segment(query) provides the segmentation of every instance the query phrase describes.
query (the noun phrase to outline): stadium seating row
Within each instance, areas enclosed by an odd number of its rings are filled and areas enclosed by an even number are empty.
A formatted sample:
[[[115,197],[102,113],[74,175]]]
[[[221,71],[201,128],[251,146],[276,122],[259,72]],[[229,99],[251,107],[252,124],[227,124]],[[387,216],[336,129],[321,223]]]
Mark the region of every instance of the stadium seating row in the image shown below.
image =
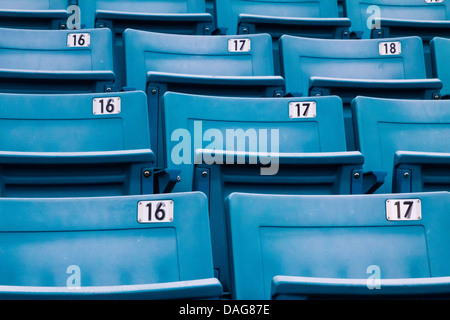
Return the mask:
[[[445,1],[404,0],[395,5],[385,0],[279,1],[182,1],[3,0],[0,5],[0,259],[0,299],[116,299],[177,299],[196,298],[271,299],[351,297],[450,297],[450,259],[446,247],[450,183],[449,106],[450,87],[448,9]]]
[[[425,58],[429,56],[429,41],[434,37],[448,37],[449,17],[450,8],[444,0],[404,0],[393,3],[387,0],[322,0],[313,2],[304,0],[298,1],[287,0],[279,1],[268,0],[260,1],[236,0],[178,0],[162,1],[148,0],[144,1],[132,0],[36,0],[32,2],[24,0],[4,0],[0,6],[0,27],[52,29],[91,28],[110,28],[115,36],[115,52],[121,61],[122,46],[121,35],[126,28],[168,33],[207,35],[212,34],[226,34],[230,35],[260,33],[269,33],[274,40],[275,71],[278,75],[278,39],[284,34],[306,37],[334,39],[363,38],[384,38],[408,36],[420,36],[424,42]],[[427,59],[427,76],[431,76],[431,65]],[[121,63],[116,63],[116,69],[121,67]]]
[[[358,97],[351,103],[355,117],[359,151],[347,151],[346,147],[342,101],[338,96],[323,97],[277,98],[219,97],[167,92],[163,97],[164,136],[162,149],[165,153],[163,170],[156,166],[154,154],[150,147],[149,126],[146,95],[141,91],[95,94],[53,94],[49,95],[23,94],[0,94],[1,142],[0,148],[1,196],[8,198],[37,198],[115,196],[201,191],[207,196],[216,276],[228,293],[231,284],[227,243],[226,218],[224,200],[234,192],[273,194],[345,195],[371,193],[400,193],[443,191],[450,191],[449,166],[449,100],[407,100]]]
[[[162,164],[162,120],[160,111],[161,99],[165,92],[172,91],[199,94],[256,97],[279,97],[286,95],[303,97],[337,95],[343,99],[346,125],[347,149],[356,150],[350,102],[359,95],[387,98],[418,99],[435,99],[450,95],[450,74],[446,54],[450,46],[450,39],[434,38],[431,42],[435,78],[427,78],[422,41],[417,37],[392,38],[387,41],[374,39],[362,40],[332,40],[282,36],[280,42],[282,76],[275,75],[272,61],[271,38],[268,34],[229,36],[200,36],[165,34],[128,29],[123,33],[125,63],[122,68],[125,74],[115,68],[111,31],[107,29],[95,29],[68,31],[60,30],[23,30],[2,28],[0,32],[0,53],[2,57],[0,64],[0,91],[11,93],[45,93],[110,92],[124,90],[142,90],[148,96],[151,145],[156,155],[157,166]]]
[[[155,177],[178,172],[172,190],[178,192],[190,191],[198,176],[197,171],[214,171],[209,164],[236,164],[233,159],[241,158],[263,167],[248,173],[258,175],[262,169],[277,169],[262,176],[281,174],[286,166],[285,176],[301,175],[301,171],[290,172],[289,167],[301,164],[307,166],[310,176],[314,167],[323,167],[350,165],[345,170],[339,169],[331,178],[330,171],[308,188],[309,193],[341,194],[364,193],[373,190],[372,181],[354,181],[351,177],[353,172],[386,172],[386,180],[376,188],[385,193],[448,190],[443,175],[431,178],[433,171],[417,167],[419,163],[434,165],[445,162],[443,155],[448,149],[448,110],[450,102],[446,100],[411,100],[358,97],[352,101],[359,151],[347,151],[345,140],[342,101],[338,96],[324,97],[276,98],[217,97],[168,92],[163,96],[162,109],[164,124],[163,155],[165,172],[156,172],[155,157],[150,145],[149,126],[146,97],[142,91],[93,94],[0,94],[1,139],[0,144],[3,182],[2,197],[43,196],[47,193],[58,196],[73,194],[80,196],[99,192],[94,196],[123,195],[160,192],[165,189],[155,185]],[[65,180],[69,184],[86,184],[81,188],[61,188]],[[408,179],[399,179],[399,171],[407,170]],[[151,179],[141,180],[145,171]],[[195,164],[202,164],[201,169],[194,169]],[[433,157],[433,153],[441,153],[441,157]],[[93,165],[91,169],[82,169],[89,164]],[[258,156],[266,152],[266,159]],[[296,163],[296,158],[301,158],[301,162]]]
[[[118,25],[129,23],[142,27],[160,24],[172,25],[172,30],[178,24],[198,22],[209,23],[224,29],[229,34],[265,32],[271,28],[275,28],[277,32],[281,30],[293,30],[315,25],[322,32],[315,32],[320,37],[327,34],[325,26],[343,27],[364,38],[386,36],[398,36],[408,28],[413,32],[433,29],[433,32],[444,31],[449,14],[449,8],[444,0],[423,1],[417,0],[404,0],[393,3],[386,0],[363,1],[359,0],[321,0],[312,3],[304,0],[298,1],[285,0],[281,1],[266,0],[257,2],[245,0],[172,0],[162,2],[153,0],[140,1],[136,0],[90,0],[36,0],[32,2],[24,0],[3,0],[1,6],[2,26],[14,27],[52,29],[58,28],[63,29],[68,28],[67,20],[73,12],[66,9],[72,5],[79,6],[81,13],[80,27],[91,28],[113,21]],[[212,30],[202,30],[211,33]]]
[[[406,195],[314,196],[261,195],[233,193],[226,200],[230,237],[232,280],[231,298],[241,300],[339,298],[415,298],[424,299],[449,298],[450,287],[448,239],[450,194],[446,192],[438,193],[414,193]],[[206,197],[200,193],[97,198],[30,199],[23,201],[16,199],[0,199],[0,234],[1,248],[0,299],[201,299],[222,298],[222,285],[213,274],[207,203]]]

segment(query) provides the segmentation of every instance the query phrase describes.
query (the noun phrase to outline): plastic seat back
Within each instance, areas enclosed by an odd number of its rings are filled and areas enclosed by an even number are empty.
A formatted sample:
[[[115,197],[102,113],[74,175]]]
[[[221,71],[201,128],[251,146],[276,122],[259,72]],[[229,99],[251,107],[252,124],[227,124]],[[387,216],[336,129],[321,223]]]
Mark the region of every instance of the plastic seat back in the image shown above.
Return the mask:
[[[122,92],[109,94],[49,95],[35,95],[1,94],[0,122],[2,123],[0,131],[1,195],[5,197],[48,197],[140,194],[147,191],[140,184],[150,183],[148,192],[151,193],[153,184],[142,179],[142,170],[154,168],[154,155],[150,148],[150,138],[148,134],[148,128],[146,96],[143,92]]]
[[[427,24],[431,25],[435,22],[449,20],[450,16],[450,7],[446,1],[401,0],[393,3],[387,0],[373,0],[369,1],[353,0],[345,0],[346,15],[351,19],[352,23],[351,31],[362,33],[362,38],[381,37],[379,36],[390,37],[409,36],[414,35],[418,36],[421,34],[428,36]],[[402,29],[392,29],[390,34],[377,35],[378,32],[385,32],[383,20],[392,20],[416,22],[422,22],[422,31],[419,29],[413,29],[408,31],[407,25]],[[376,28],[372,20],[377,18],[381,20],[381,25]]]
[[[166,299],[217,298],[221,293],[221,286],[213,277],[207,206],[205,196],[199,193],[186,193],[169,195],[87,198],[43,199],[4,199],[0,200],[1,242],[0,264],[3,270],[0,276],[0,298],[5,299]]]
[[[130,30],[124,32],[126,63],[127,87],[146,91],[149,101],[149,117],[151,124],[152,147],[158,155],[158,165],[163,166],[163,152],[159,150],[162,143],[162,123],[161,100],[163,95],[168,91],[207,95],[230,96],[263,97],[282,96],[285,81],[280,76],[274,76],[273,61],[270,36],[266,34],[242,36],[199,36],[177,35]]]
[[[106,29],[74,30],[30,30],[8,29],[0,28],[0,92],[19,93],[76,93],[113,91],[115,76],[113,69],[112,38],[111,31]]]
[[[164,147],[168,169],[180,171],[179,181],[173,190],[184,191],[194,190],[204,192],[208,197],[209,203],[214,262],[217,276],[223,285],[225,294],[230,292],[230,280],[224,201],[231,192],[258,192],[272,194],[286,193],[295,194],[337,194],[362,193],[362,166],[364,159],[359,152],[350,153],[346,151],[341,100],[337,97],[291,98],[244,98],[191,95],[169,92],[164,95],[165,142]]]
[[[26,29],[42,29],[46,30],[65,29],[67,28],[67,21],[70,16],[68,10],[69,6],[76,4],[74,0],[54,0],[50,1],[46,0],[37,0],[33,1],[23,0],[3,0],[0,4],[0,27]]]
[[[348,150],[356,150],[353,126],[353,117],[351,113],[350,103],[355,97],[360,95],[365,96],[387,98],[420,99],[433,99],[439,96],[443,83],[438,79],[427,79],[422,40],[418,37],[409,37],[385,39],[351,40],[341,40],[311,39],[287,36],[283,36],[280,40],[282,55],[282,74],[285,79],[287,93],[300,96],[337,95],[342,98],[344,105],[344,112]]]
[[[443,87],[440,94],[446,98],[449,98],[450,94],[450,66],[447,58],[447,54],[450,49],[450,40],[436,37],[432,40],[430,45],[431,53],[431,58],[433,70],[433,76],[440,79],[443,83]]]
[[[356,133],[358,149],[365,155],[364,169],[368,171],[373,170],[383,170],[387,172],[385,183],[377,191],[381,193],[388,193],[393,191],[392,186],[394,163],[396,152],[448,152],[450,147],[450,118],[448,113],[449,101],[443,100],[427,100],[423,101],[419,100],[384,99],[357,97],[352,104],[355,117]]]
[[[217,23],[219,27],[227,28],[227,34],[239,34],[238,24],[239,14],[245,14],[276,17],[281,18],[336,18],[339,16],[338,9],[338,5],[337,1],[330,1],[324,0],[312,2],[304,0],[298,1],[287,0],[281,1],[266,0],[262,1],[234,0],[216,0],[216,7]]]
[[[164,137],[165,167],[181,170],[180,181],[174,190],[187,191],[192,188],[192,183],[194,162],[197,164],[205,162],[195,159],[195,151],[199,149],[211,149],[219,151],[242,152],[305,153],[336,152],[342,152],[346,151],[343,122],[338,120],[343,118],[341,100],[337,97],[291,98],[246,98],[203,96],[168,92],[164,96],[163,104],[164,116]],[[308,103],[313,105],[309,111],[302,107],[302,112],[307,114],[303,117],[297,117],[295,113],[299,109],[294,105]],[[214,154],[206,163],[214,161]],[[290,108],[292,112],[290,117],[289,112]],[[189,104],[189,108],[184,107]]]
[[[213,19],[212,15],[206,12],[205,1],[197,0],[172,0],[168,1],[150,0],[132,0],[128,1],[114,0],[79,0],[78,3],[80,7],[82,20],[82,24],[84,28],[108,28],[112,30],[114,37],[114,50],[115,64],[114,69],[117,75],[118,87],[121,88],[125,85],[125,62],[124,58],[123,33],[127,28],[164,33],[177,34],[202,35],[210,35],[213,31]]]
[[[449,193],[432,193],[335,196],[304,196],[264,195],[233,193],[227,200],[233,273],[233,299],[271,299],[273,277],[281,276],[309,278],[318,280],[319,285],[312,293],[329,297],[338,292],[334,286],[340,280],[361,279],[357,288],[348,285],[341,290],[346,294],[355,297],[366,295],[377,295],[374,291],[383,292],[383,284],[380,290],[370,290],[371,278],[375,269],[382,279],[399,279],[401,289],[401,279],[440,277],[448,277],[450,272],[450,257],[445,245],[448,238],[448,228],[450,224],[448,213]]]
[[[385,40],[341,40],[315,39],[287,36],[283,36],[280,41],[282,53],[282,68],[286,83],[286,91],[297,95],[306,96],[315,94],[309,90],[311,77],[320,77],[337,79],[370,80],[379,80],[426,79],[426,74],[422,42],[419,37],[409,37]],[[395,52],[391,54],[391,43],[397,43],[400,42],[400,46],[394,48]]]

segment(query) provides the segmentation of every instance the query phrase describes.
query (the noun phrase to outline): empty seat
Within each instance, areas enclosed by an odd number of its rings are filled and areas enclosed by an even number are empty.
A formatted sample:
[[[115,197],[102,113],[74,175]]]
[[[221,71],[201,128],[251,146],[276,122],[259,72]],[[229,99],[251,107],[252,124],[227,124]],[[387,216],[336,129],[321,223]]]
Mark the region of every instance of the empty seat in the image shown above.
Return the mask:
[[[424,45],[424,54],[426,62],[428,77],[431,77],[431,67],[429,47],[429,43],[432,38],[437,36],[444,37],[450,37],[450,7],[446,1],[442,0],[435,1],[427,0],[402,0],[393,2],[388,0],[345,0],[346,10],[346,15],[351,19],[351,31],[357,33],[359,37],[366,38],[392,38],[410,36],[418,36],[422,38]]]
[[[228,227],[230,231],[230,251],[233,275],[232,298],[242,300],[313,298],[419,298],[450,297],[450,255],[446,245],[449,240],[450,219],[448,212],[450,201],[449,192],[436,193],[387,194],[373,195],[323,195],[313,196],[265,195],[234,193],[227,198]]]
[[[65,29],[67,26],[67,21],[70,15],[68,12],[68,6],[75,4],[76,0],[35,0],[31,1],[27,0],[2,0],[0,3],[0,27],[30,29]]]
[[[76,30],[29,30],[0,28],[0,92],[17,93],[81,93],[114,91],[114,80],[111,31],[106,29]]]
[[[168,92],[163,97],[166,167],[173,170],[180,170],[180,180],[173,190],[180,192],[194,190],[204,192],[209,197],[211,228],[215,266],[226,293],[230,291],[226,239],[224,199],[232,192],[237,191],[275,194],[279,193],[302,194],[343,194],[362,193],[367,187],[363,178],[362,165],[364,160],[360,152],[346,152],[341,100],[337,97],[292,98],[245,98],[202,96]]]
[[[112,29],[116,32],[123,31],[128,28],[168,33],[191,34],[210,34],[213,30],[212,26],[213,20],[212,15],[206,12],[205,0],[172,0],[168,1],[146,0],[77,0],[82,13],[82,25],[84,28],[107,27]]]
[[[174,191],[182,192],[192,190],[194,165],[220,163],[223,158],[220,152],[231,152],[230,156],[256,156],[260,153],[266,153],[267,156],[295,158],[295,154],[300,155],[333,156],[346,152],[341,100],[337,97],[268,98],[240,97],[221,97],[167,92],[162,99],[164,126],[163,150],[165,154],[163,167],[181,169],[180,182],[175,186]],[[310,186],[309,192],[340,192],[351,193],[350,175],[337,181],[333,178],[323,180],[324,186]],[[360,159],[360,152],[353,152],[350,154],[359,155],[355,159]],[[234,164],[232,160],[223,162],[223,164]],[[309,164],[313,166],[318,163],[313,161]],[[202,157],[201,151],[206,152]],[[339,186],[340,181],[345,184]],[[265,162],[261,161],[260,166]]]
[[[0,188],[2,197],[46,197],[123,195],[147,193],[154,193],[153,179],[144,179],[143,175],[145,171],[154,172],[154,155],[150,148],[148,129],[146,95],[142,92],[115,93],[64,95],[0,94]]]
[[[226,34],[243,34],[266,33],[272,35],[275,63],[275,72],[279,75],[278,39],[284,34],[299,36],[321,38],[335,38],[340,39],[349,37],[350,20],[347,18],[339,17],[338,2],[335,0],[321,0],[313,2],[304,0],[299,1],[287,0],[280,1],[268,0],[260,1],[238,0],[216,0],[216,14],[218,27],[226,30]]]
[[[450,101],[446,100],[432,101],[389,99],[381,99],[362,97],[357,97],[352,104],[355,117],[355,130],[358,148],[365,157],[364,170],[384,170],[387,174],[385,183],[377,190],[380,192],[398,192],[450,190],[450,171],[448,153],[450,153]]]
[[[399,193],[415,192],[450,191],[450,150],[443,152],[435,152],[399,151],[395,152],[393,174],[392,191]]]
[[[152,142],[152,148],[158,156],[158,165],[161,165],[161,158],[163,154],[159,149],[162,141],[161,114],[159,110],[160,101],[165,92],[170,91],[213,95],[271,97],[283,95],[284,81],[280,76],[274,76],[270,35],[229,36],[198,36],[176,35],[139,31],[129,29],[124,32],[127,81],[127,87],[140,90],[146,91],[149,101],[149,114]]]
[[[443,83],[443,87],[441,91],[441,95],[446,99],[450,98],[450,64],[448,60],[448,53],[450,50],[450,39],[440,38],[437,37],[432,40],[430,44],[431,54],[431,59],[433,72],[433,76],[440,79]]]
[[[1,242],[0,263],[2,271],[0,277],[0,299],[113,299],[149,299],[153,300],[217,298],[222,294],[221,284],[213,275],[207,204],[205,196],[199,193],[184,193],[184,194],[107,197],[94,198],[0,199]]]
[[[424,59],[422,42],[419,37],[409,37],[380,40],[337,40],[317,39],[283,36],[280,40],[280,45],[282,52],[282,73],[285,79],[286,87],[286,92],[299,96],[338,95],[343,99],[346,122],[347,146],[349,150],[354,150],[355,146],[350,102],[358,95],[388,98],[427,99],[439,98],[442,82],[437,79],[427,79]]]
[[[435,37],[443,34],[450,35],[448,29],[450,25],[450,7],[446,1],[401,0],[393,3],[387,0],[372,0],[368,1],[356,0],[344,0],[346,15],[351,21],[351,26],[350,31],[359,33],[359,37],[367,39],[384,37],[389,38],[407,36],[419,36],[428,41]]]
[[[115,70],[118,80],[118,86],[121,87],[125,81],[123,42],[122,36],[125,29],[129,28],[156,32],[181,34],[200,35],[206,34],[210,35],[213,31],[214,20],[211,14],[206,12],[205,0],[172,0],[168,1],[152,0],[130,0],[126,1],[118,0],[77,0],[81,10],[82,22],[83,28],[108,28],[112,30],[114,37]]]

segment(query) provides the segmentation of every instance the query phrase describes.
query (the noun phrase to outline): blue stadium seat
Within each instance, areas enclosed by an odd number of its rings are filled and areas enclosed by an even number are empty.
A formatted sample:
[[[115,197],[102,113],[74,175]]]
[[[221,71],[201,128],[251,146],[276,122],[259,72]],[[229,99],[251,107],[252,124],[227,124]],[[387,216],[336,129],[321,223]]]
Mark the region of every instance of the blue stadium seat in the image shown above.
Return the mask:
[[[0,92],[7,93],[82,93],[114,91],[115,75],[113,71],[112,38],[109,30],[92,29],[88,30],[32,30],[0,28]]]
[[[448,29],[450,26],[450,7],[446,1],[401,0],[394,2],[387,0],[372,0],[368,1],[356,0],[344,0],[346,15],[351,21],[351,31],[358,33],[358,37],[366,39],[373,38],[390,38],[408,36],[419,36],[426,40],[431,40],[434,36],[443,35],[450,35]]]
[[[82,22],[83,28],[108,28],[112,30],[114,37],[115,70],[118,80],[118,86],[122,87],[125,82],[125,71],[123,65],[125,64],[123,50],[123,32],[128,28],[139,30],[167,33],[198,35],[210,35],[214,29],[214,20],[211,14],[206,12],[205,0],[169,0],[164,1],[156,0],[77,0],[81,10]]]
[[[143,92],[114,93],[65,95],[0,94],[0,197],[28,197],[103,196],[154,193],[153,174],[147,174],[149,178],[142,177],[145,171],[154,172],[154,155],[150,147],[146,98]]]
[[[431,57],[433,76],[440,79],[443,83],[443,87],[441,91],[441,95],[446,99],[450,99],[450,63],[448,60],[448,53],[450,50],[450,39],[436,37],[430,42]]]
[[[56,29],[67,29],[67,21],[70,15],[67,10],[70,5],[76,4],[76,0],[35,0],[31,1],[27,0],[2,0],[0,3],[0,27],[5,28],[36,29],[43,29],[47,30]]]
[[[434,193],[386,194],[374,195],[335,195],[299,196],[232,193],[227,200],[227,213],[232,261],[233,281],[232,298],[240,300],[328,298],[433,298],[440,296],[450,297],[450,254],[448,250],[450,219],[448,212],[450,197],[448,192]]]
[[[421,99],[433,99],[438,98],[443,83],[438,79],[427,79],[424,59],[422,42],[419,37],[409,37],[390,39],[342,40],[315,39],[287,36],[283,36],[280,40],[280,46],[282,53],[282,74],[285,78],[286,92],[298,96],[337,95],[343,99],[346,123],[347,145],[348,150],[355,150],[355,145],[351,110],[350,103],[358,95],[388,98]]]
[[[225,292],[229,292],[229,275],[227,257],[224,199],[232,192],[237,191],[275,194],[279,193],[302,194],[343,194],[362,193],[371,186],[372,180],[368,180],[362,170],[364,159],[360,152],[346,152],[345,138],[341,100],[337,97],[291,98],[245,98],[202,96],[168,92],[163,97],[166,167],[173,170],[180,170],[180,180],[173,190],[179,192],[195,190],[206,194],[209,200],[214,262]],[[301,113],[305,117],[297,117],[298,111],[297,104],[302,104]],[[311,110],[305,110],[309,104]]]
[[[406,151],[396,151],[394,161],[393,184],[392,190],[397,193],[418,192],[445,191],[450,191],[450,152],[428,152]]]
[[[274,76],[270,35],[229,36],[202,36],[174,35],[140,31],[128,29],[124,32],[127,80],[127,87],[145,91],[149,100],[149,114],[152,142],[151,146],[158,158],[158,166],[161,165],[161,158],[163,154],[159,149],[162,140],[161,115],[159,109],[161,99],[165,92],[169,91],[213,95],[270,97],[283,95],[284,81],[280,76]]]
[[[205,0],[168,0],[164,1],[152,0],[78,0],[78,5],[80,6],[82,18],[82,27],[86,28],[105,27],[110,28],[116,32],[123,31],[128,28],[168,33],[189,34],[211,34],[213,20],[212,15],[206,12]]]
[[[318,164],[314,158],[326,157],[340,159],[337,163],[342,164],[342,153],[346,153],[341,100],[337,97],[281,98],[223,97],[167,92],[163,98],[164,135],[162,150],[164,150],[164,167],[181,170],[180,181],[173,190],[180,192],[192,190],[194,174],[194,165],[207,165],[223,159],[220,152],[233,152],[229,156],[238,156],[240,152],[257,154],[261,152],[273,153],[281,157],[286,156],[286,164],[295,164],[296,155],[310,156],[310,166]],[[332,178],[321,180],[325,185],[310,186],[310,193],[351,193],[350,175],[346,177],[342,176],[343,181],[336,181]],[[312,105],[310,112],[300,108],[305,113],[312,113],[303,117],[296,117],[297,108],[296,104],[306,105],[308,103]],[[349,163],[362,165],[360,152],[352,152],[353,158],[359,161]],[[217,156],[211,155],[209,149],[218,152]],[[202,152],[211,157],[201,157]],[[262,160],[257,169],[259,174],[259,166],[264,165]],[[294,114],[289,113],[290,106]],[[244,158],[253,154],[243,155]],[[308,184],[307,180],[302,183]]]
[[[409,36],[418,36],[422,38],[424,46],[424,53],[427,69],[427,76],[432,77],[431,68],[429,43],[435,36],[446,37],[450,37],[450,6],[447,1],[399,0],[394,2],[387,0],[345,0],[346,10],[346,15],[351,19],[351,31],[358,34],[357,37],[361,37],[366,39],[373,38],[393,38]]]
[[[307,37],[335,39],[349,38],[350,19],[339,16],[338,3],[336,0],[321,0],[313,2],[306,0],[285,0],[281,1],[267,0],[260,1],[238,0],[216,0],[216,10],[217,24],[220,29],[226,30],[226,34],[244,34],[267,33],[271,35],[273,39],[275,73],[279,75],[280,69],[279,64],[278,43],[278,39],[284,34]]]
[[[357,97],[352,104],[355,117],[355,132],[358,147],[365,158],[364,169],[386,171],[386,182],[377,191],[381,193],[397,192],[450,191],[449,167],[450,161],[448,155],[450,151],[450,101],[446,100],[433,101],[419,100],[384,99]]]
[[[0,199],[0,241],[2,249],[0,253],[0,299],[61,299],[65,300],[76,299],[82,300],[91,299],[149,299],[154,300],[219,298],[223,290],[218,280],[213,278],[213,273],[207,203],[205,196],[199,193],[185,193],[183,194],[127,196],[90,198]]]

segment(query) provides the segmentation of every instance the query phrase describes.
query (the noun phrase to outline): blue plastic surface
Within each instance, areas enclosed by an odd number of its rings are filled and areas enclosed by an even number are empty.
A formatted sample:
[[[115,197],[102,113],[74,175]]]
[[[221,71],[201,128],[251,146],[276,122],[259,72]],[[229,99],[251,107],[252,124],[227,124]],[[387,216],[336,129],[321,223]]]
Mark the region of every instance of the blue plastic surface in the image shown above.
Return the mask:
[[[446,39],[437,37],[430,42],[431,55],[431,59],[433,72],[433,76],[440,79],[443,83],[443,87],[441,91],[442,96],[448,99],[450,96],[450,63],[448,59],[448,53],[450,50],[450,39]]]
[[[339,152],[346,151],[341,101],[338,97],[282,98],[254,98],[206,96],[167,92],[163,98],[164,137],[165,167],[182,170],[180,176],[181,180],[173,190],[178,191],[188,191],[192,188],[195,151],[199,149],[209,149],[224,150],[233,152],[258,151],[276,152],[288,154],[296,153]],[[290,118],[289,113],[289,102],[316,102],[316,116],[312,118]],[[256,137],[257,142],[266,143],[265,150],[252,140],[249,145],[249,138],[243,143],[239,139],[239,133]],[[276,150],[271,149],[275,142],[279,142]],[[223,139],[214,140],[216,136]],[[230,141],[227,141],[227,133]]]
[[[67,11],[68,7],[76,2],[75,0],[35,0],[31,1],[23,0],[2,0],[0,3],[0,27],[24,29],[42,29],[46,30],[57,29],[67,29],[67,20],[70,15]]]
[[[168,1],[150,0],[130,0],[126,1],[118,0],[79,0],[78,4],[80,7],[82,19],[82,26],[85,28],[108,28],[112,30],[114,37],[114,53],[115,61],[114,70],[117,75],[118,87],[121,88],[126,84],[126,78],[123,39],[123,32],[128,28],[164,33],[198,35],[210,35],[213,31],[214,20],[212,15],[206,12],[205,2],[200,0],[172,0]]]
[[[209,200],[214,259],[219,278],[224,286],[225,293],[230,290],[230,285],[227,256],[224,204],[224,199],[233,191],[290,194],[339,194],[362,193],[363,185],[362,166],[364,159],[360,152],[346,152],[341,100],[337,97],[291,98],[244,98],[191,95],[169,92],[164,95],[165,143],[166,167],[181,170],[180,180],[175,187],[174,191],[201,191],[207,195]],[[290,118],[289,113],[289,103],[316,103],[314,118]]]
[[[312,39],[288,36],[283,36],[280,40],[280,46],[282,55],[282,74],[285,79],[287,92],[297,96],[338,95],[343,99],[346,125],[347,145],[348,150],[355,150],[355,141],[353,129],[353,119],[350,106],[351,101],[358,95],[387,98],[422,99],[432,99],[439,94],[443,83],[438,79],[427,79],[422,42],[419,37],[408,37],[391,39],[347,40]],[[395,49],[398,54],[380,55],[389,43],[399,42],[399,48]]]
[[[357,97],[352,104],[355,117],[355,129],[358,147],[365,158],[364,170],[382,170],[387,172],[385,183],[377,192],[384,193],[392,192],[392,185],[394,165],[394,159],[396,152],[406,151],[448,153],[450,149],[450,118],[449,111],[450,101],[444,100],[422,100],[382,99],[362,97]],[[436,166],[433,174],[438,178],[440,168]],[[443,184],[440,189],[436,185],[434,190],[448,190]],[[413,179],[421,179],[419,176],[415,177],[408,176]]]
[[[113,69],[112,36],[110,30],[91,29],[87,30],[28,30],[0,28],[0,53],[2,57],[0,61],[0,92],[15,93],[81,93],[114,91],[115,75]],[[76,44],[85,44],[85,46],[71,46],[74,40]],[[87,33],[91,39],[89,45]]]
[[[250,34],[267,33],[271,35],[273,39],[273,46],[275,74],[280,74],[280,70],[278,40],[282,35],[287,34],[297,36],[334,39],[349,38],[349,28],[351,24],[350,19],[338,15],[338,4],[336,0],[322,0],[313,2],[304,0],[285,0],[281,1],[267,0],[260,1],[238,0],[216,0],[215,14],[217,19],[217,25],[222,32],[230,35],[235,34]]]
[[[368,289],[368,279],[345,279],[323,278],[303,277],[281,276],[275,276],[272,285],[271,299],[276,300],[297,300],[320,299],[362,299],[385,300],[391,299],[410,300],[414,299],[419,300],[430,300],[443,299],[448,300],[450,296],[450,277],[413,278],[399,279],[379,279],[377,285],[380,289],[376,288]]]
[[[163,166],[163,154],[160,148],[162,141],[162,118],[160,108],[162,96],[168,91],[211,95],[230,96],[242,96],[271,97],[283,94],[284,80],[279,76],[274,76],[271,45],[271,38],[268,34],[241,36],[201,36],[173,35],[127,29],[124,34],[127,77],[127,87],[146,91],[149,101],[149,114],[152,143],[152,148],[158,156],[158,166]],[[229,41],[232,46],[235,39],[239,48],[242,46],[241,40],[250,40],[250,52],[229,52]]]
[[[182,194],[84,198],[44,199],[0,199],[1,242],[0,263],[2,271],[0,278],[0,299],[173,299],[218,298],[222,292],[221,284],[213,276],[207,202],[205,196],[199,193],[186,193]],[[153,223],[138,223],[138,202],[143,201],[169,201],[173,201],[173,220],[169,222]]]
[[[347,15],[352,22],[351,31],[364,39],[375,38],[393,38],[413,36],[418,36],[422,39],[424,47],[424,56],[426,64],[427,77],[433,77],[430,52],[430,41],[435,37],[450,37],[450,7],[446,1],[440,1],[430,2],[419,0],[405,0],[393,2],[386,0],[373,0],[369,1],[355,0],[346,0],[346,9]]]
[[[208,23],[212,23],[214,18],[208,13],[206,13],[205,1],[195,0],[172,0],[168,1],[146,0],[130,0],[126,1],[118,0],[77,0],[82,12],[83,26],[86,28],[93,28],[110,19],[114,26],[120,26],[123,30],[127,28],[127,23],[132,28],[143,30],[152,30],[152,28],[158,28],[158,23],[166,27],[172,22],[176,22],[165,31],[176,33],[198,34],[195,24],[189,26],[190,30],[189,32],[185,22]]]
[[[277,19],[286,19],[291,21],[290,24],[294,23],[302,18],[310,19],[314,19],[318,22],[327,18],[339,18],[337,1],[329,1],[325,0],[319,1],[313,3],[309,1],[294,1],[290,0],[278,1],[268,0],[260,1],[236,0],[216,0],[216,7],[217,23],[220,28],[227,28],[227,34],[239,34],[239,25],[241,17],[251,15],[270,21],[275,24]]]
[[[270,157],[270,166],[266,164],[268,159],[256,153],[252,154],[246,153],[213,151],[214,159],[220,159],[219,163],[209,164],[202,163],[211,153],[206,150],[197,150],[196,159],[200,164],[195,165],[194,174],[194,190],[200,191],[208,195],[209,201],[214,263],[219,279],[223,285],[225,292],[230,292],[231,286],[227,240],[226,221],[224,202],[228,195],[235,192],[270,194],[361,194],[363,187],[362,165],[365,160],[360,152],[285,153]],[[237,165],[242,158],[244,165]],[[230,158],[234,161],[227,165]]]
[[[450,196],[447,192],[437,193],[387,194],[373,195],[296,196],[274,195],[263,195],[236,193],[229,196],[227,201],[228,225],[231,236],[230,242],[233,272],[233,299],[270,299],[272,295],[272,282],[278,283],[276,276],[304,277],[305,291],[297,290],[301,297],[311,293],[342,298],[353,294],[355,298],[392,293],[392,288],[384,291],[383,281],[380,289],[371,288],[376,269],[381,280],[396,279],[399,289],[398,294],[413,294],[419,290],[415,285],[436,277],[449,277],[450,271],[450,258],[447,246],[449,239],[450,218],[448,211]],[[421,220],[398,221],[386,219],[386,200],[416,199],[420,200]],[[336,290],[333,284],[339,281],[349,284]],[[444,282],[444,293],[450,294],[448,278]],[[321,283],[310,289],[307,283],[317,280]],[[425,291],[436,293],[430,285]],[[298,278],[288,282],[293,286]],[[436,284],[443,280],[438,278]]]
[[[450,191],[450,152],[431,152],[397,151],[394,160],[393,185],[393,192],[405,193],[409,192]]]
[[[368,39],[372,36],[388,38],[392,37],[413,36],[420,36],[427,40],[431,40],[430,36],[432,37],[444,33],[449,35],[448,28],[450,22],[449,18],[450,14],[450,7],[446,1],[430,3],[420,0],[403,0],[394,2],[387,0],[372,0],[368,1],[356,0],[345,0],[346,15],[350,18],[352,25],[350,29],[353,32],[358,32],[363,38]],[[371,21],[376,18],[379,18],[378,26]]]
[[[144,184],[148,184],[147,190],[152,190],[152,179],[144,180],[142,174],[144,169],[153,170],[155,158],[150,146],[150,139],[148,135],[148,123],[146,97],[143,92],[120,92],[122,93],[65,95],[34,95],[0,94],[0,132],[1,196],[6,197],[39,197],[86,196],[140,194],[144,191]],[[94,99],[103,98],[103,104],[106,108],[112,98],[120,98],[121,109],[119,114],[93,114]],[[118,110],[117,100],[114,107]]]
[[[287,36],[283,36],[280,40],[280,45],[282,52],[282,69],[286,84],[286,92],[302,96],[311,95],[311,88],[310,81],[311,77],[326,77],[338,80],[364,80],[368,81],[373,80],[426,80],[426,74],[422,42],[419,37],[408,37],[392,39],[344,40],[315,39]],[[380,55],[380,42],[401,42],[401,53],[396,55]],[[416,92],[417,87],[413,87]]]

